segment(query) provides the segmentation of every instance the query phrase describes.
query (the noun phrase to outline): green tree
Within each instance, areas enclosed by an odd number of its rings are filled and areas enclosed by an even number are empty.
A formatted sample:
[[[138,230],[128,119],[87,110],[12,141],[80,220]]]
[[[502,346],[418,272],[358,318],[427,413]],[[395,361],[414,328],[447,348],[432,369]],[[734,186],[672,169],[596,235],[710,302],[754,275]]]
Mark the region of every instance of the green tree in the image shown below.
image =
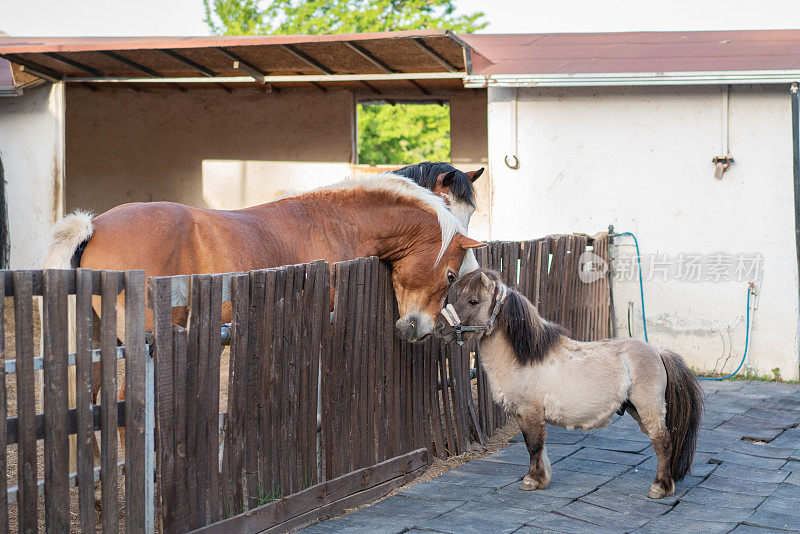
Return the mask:
[[[449,160],[450,152],[450,124],[449,105],[423,104],[403,104],[387,105],[359,105],[358,114],[358,128],[359,164],[411,164],[426,160],[437,161]]]
[[[257,0],[203,0],[205,9],[205,21],[214,33],[227,35],[348,33],[399,30],[447,28],[457,32],[473,32],[487,26],[482,11],[467,15],[457,14],[452,0],[275,0],[268,2]]]

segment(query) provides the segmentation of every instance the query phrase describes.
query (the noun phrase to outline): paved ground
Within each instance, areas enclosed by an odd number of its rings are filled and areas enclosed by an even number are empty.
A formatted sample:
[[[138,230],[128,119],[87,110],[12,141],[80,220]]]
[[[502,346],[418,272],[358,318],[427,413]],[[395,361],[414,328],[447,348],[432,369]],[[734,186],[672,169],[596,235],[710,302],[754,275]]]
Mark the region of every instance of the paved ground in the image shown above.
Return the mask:
[[[645,498],[657,466],[651,445],[629,416],[617,418],[605,429],[588,433],[548,427],[547,447],[554,468],[551,484],[546,490],[527,492],[516,489],[527,469],[528,455],[523,442],[513,444],[481,460],[474,460],[431,481],[416,485],[374,505],[305,529],[304,534],[323,532],[378,532],[517,533],[554,532],[579,533],[707,533],[766,534],[771,532],[800,531],[800,396],[800,385],[757,382],[703,382],[707,405],[691,475],[677,484],[674,496],[656,501]]]

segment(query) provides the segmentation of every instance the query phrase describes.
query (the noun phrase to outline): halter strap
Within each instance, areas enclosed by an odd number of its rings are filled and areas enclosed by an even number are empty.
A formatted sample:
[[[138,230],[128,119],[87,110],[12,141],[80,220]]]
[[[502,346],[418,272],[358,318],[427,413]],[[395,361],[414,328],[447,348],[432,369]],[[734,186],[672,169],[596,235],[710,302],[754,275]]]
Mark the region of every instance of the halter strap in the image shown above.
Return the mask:
[[[500,284],[499,290],[495,296],[495,300],[492,312],[486,324],[482,325],[462,325],[461,320],[452,304],[448,304],[441,312],[448,324],[453,327],[456,335],[456,341],[458,345],[463,345],[462,332],[473,331],[484,331],[492,328],[500,311],[500,309],[508,294],[508,289],[504,284]]]

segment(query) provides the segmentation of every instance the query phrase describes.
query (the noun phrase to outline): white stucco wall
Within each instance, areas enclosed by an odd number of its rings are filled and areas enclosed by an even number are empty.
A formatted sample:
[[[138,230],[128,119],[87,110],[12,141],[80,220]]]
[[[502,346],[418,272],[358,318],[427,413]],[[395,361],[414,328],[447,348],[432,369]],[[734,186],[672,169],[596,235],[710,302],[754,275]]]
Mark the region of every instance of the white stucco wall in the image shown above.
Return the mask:
[[[713,264],[715,253],[762,255],[764,276],[758,281],[758,307],[753,312],[747,365],[761,375],[779,367],[782,377],[798,379],[798,288],[793,207],[790,98],[787,86],[733,86],[729,96],[729,146],[736,163],[717,181],[710,158],[723,154],[723,87],[693,87],[519,89],[515,113],[515,89],[489,89],[489,155],[492,180],[492,239],[519,239],[561,232],[599,232],[613,224],[617,232],[632,231],[638,236],[644,260],[666,253],[675,270],[677,257],[700,254]],[[744,349],[747,281],[676,281],[674,272],[669,277],[657,276],[644,284],[649,342],[679,351],[694,368],[706,370],[736,367]],[[641,309],[636,278],[614,283],[618,335],[627,335],[627,308],[633,302],[635,321],[634,336],[642,338]],[[617,251],[622,267],[633,253],[630,237],[619,237]],[[521,167],[511,171],[502,160],[516,150]],[[645,277],[649,275],[649,261],[645,261]]]
[[[0,98],[0,156],[3,162],[5,174],[11,248],[10,265],[11,269],[24,269],[41,268],[50,239],[52,223],[62,214],[63,202],[64,93],[62,84],[45,85],[25,90],[23,96]]]

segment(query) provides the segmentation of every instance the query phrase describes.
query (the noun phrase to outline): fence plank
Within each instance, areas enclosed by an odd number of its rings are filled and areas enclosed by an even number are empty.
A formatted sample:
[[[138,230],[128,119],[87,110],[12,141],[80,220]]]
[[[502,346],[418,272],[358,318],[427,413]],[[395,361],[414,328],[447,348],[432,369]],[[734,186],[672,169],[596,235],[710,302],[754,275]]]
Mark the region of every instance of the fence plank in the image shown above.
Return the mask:
[[[348,507],[372,500],[401,485],[418,473],[426,465],[426,449],[421,449],[344,475],[317,485],[283,499],[277,500],[223,522],[207,527],[201,531],[206,534],[236,532],[240,533],[271,532],[290,532],[316,518],[329,516]]]
[[[6,277],[0,277],[0,362],[5,362],[6,356],[5,333],[5,311]],[[0,431],[0,496],[7,496],[7,453],[6,432]],[[4,364],[0,370],[0,421],[7,419],[7,405],[6,372]],[[8,498],[0,498],[0,532],[9,532],[9,525],[8,502]]]
[[[223,275],[211,275],[209,282],[210,325],[208,343],[209,348],[208,359],[208,410],[206,422],[205,433],[208,444],[207,471],[206,480],[208,481],[207,504],[210,521],[215,522],[221,518],[221,500],[219,496],[220,481],[219,456],[219,424],[220,402],[220,356],[221,352],[222,300]]]
[[[189,428],[187,404],[191,404],[188,400],[188,383],[189,379],[188,354],[189,348],[188,329],[178,325],[172,325],[172,342],[174,389],[175,408],[174,413],[174,441],[175,459],[173,493],[171,499],[175,506],[175,527],[184,529],[188,526],[190,514],[189,510],[188,489],[189,480],[188,467],[188,442]]]
[[[344,424],[348,419],[344,417],[343,384],[347,364],[346,354],[347,303],[348,305],[347,289],[350,270],[345,263],[337,263],[333,265],[334,297],[332,336],[330,347],[323,362],[323,452],[325,459],[326,479],[330,480],[340,475],[343,471],[345,453],[339,453],[340,450],[346,451],[347,445],[343,434]]]
[[[330,274],[328,264],[322,260],[315,260],[314,265],[314,287],[312,308],[314,312],[314,318],[312,324],[312,348],[316,357],[311,361],[310,376],[311,395],[313,400],[311,404],[314,408],[309,414],[308,424],[310,428],[314,428],[313,437],[313,442],[309,442],[309,452],[308,459],[312,467],[312,483],[319,482],[323,473],[321,465],[318,469],[317,432],[318,411],[321,416],[321,367],[324,355],[330,351],[330,337],[331,333],[330,316]],[[324,458],[320,451],[319,458]],[[321,438],[318,444],[322,444]]]
[[[246,372],[249,330],[249,276],[245,274],[233,276],[231,291],[232,306],[231,317],[231,339],[229,359],[229,368],[227,418],[225,426],[224,460],[223,467],[222,486],[225,491],[223,501],[223,512],[226,517],[244,509],[244,425]]]
[[[48,270],[44,272],[43,320],[42,324],[45,346],[43,351],[44,359],[44,404],[45,426],[44,453],[45,489],[45,524],[48,532],[65,532],[69,530],[69,472],[68,453],[69,449],[66,426],[67,412],[67,357],[68,353],[67,326],[67,275],[75,272]]]
[[[199,422],[200,411],[199,400],[199,354],[201,341],[200,336],[201,283],[199,275],[192,275],[190,279],[189,292],[189,300],[187,326],[186,371],[186,396],[180,400],[186,404],[186,477],[187,491],[184,497],[187,501],[187,526],[191,529],[201,527],[205,523],[200,514],[199,494],[204,490],[203,486],[198,485],[197,474],[197,459],[199,453],[197,439],[197,430]]]
[[[15,271],[13,274],[17,371],[16,375],[17,389],[17,412],[19,421],[18,468],[19,492],[18,518],[20,532],[37,532],[38,528],[37,480],[38,478],[35,427],[34,375],[33,368],[33,327],[32,304],[33,276],[30,271]]]
[[[125,290],[125,348],[126,415],[125,450],[125,506],[126,532],[144,532],[151,510],[147,500],[146,479],[153,474],[145,472],[146,460],[146,447],[145,438],[146,382],[145,315],[145,281],[144,270],[124,272]]]
[[[364,319],[362,332],[366,333],[363,345],[364,349],[362,356],[362,384],[361,388],[362,406],[365,411],[360,432],[364,445],[362,463],[360,467],[376,464],[376,436],[375,427],[376,411],[379,407],[377,403],[378,398],[377,394],[378,385],[376,373],[376,341],[377,333],[376,310],[376,302],[377,298],[375,285],[373,283],[377,257],[370,257],[365,263],[364,285],[362,289],[362,294],[364,298]]]
[[[175,490],[174,486],[175,454],[175,440],[174,417],[175,407],[173,365],[174,356],[172,352],[172,310],[170,301],[171,289],[171,278],[151,278],[147,281],[150,305],[153,317],[153,329],[155,344],[155,406],[157,442],[159,494],[163,530],[169,532],[176,531]]]
[[[258,392],[258,412],[259,454],[258,481],[263,491],[272,491],[279,487],[278,465],[272,459],[280,450],[279,444],[273,438],[272,425],[273,409],[278,409],[277,402],[275,407],[272,402],[275,376],[273,370],[275,360],[278,356],[275,351],[277,331],[275,327],[275,320],[281,320],[280,313],[276,313],[276,270],[271,269],[264,271],[264,298],[263,317],[252,317],[261,324],[260,332],[261,338],[260,345],[261,349],[259,377],[262,382]]]
[[[118,532],[119,526],[118,510],[119,506],[118,499],[117,446],[117,361],[116,357],[117,337],[117,322],[116,297],[120,279],[120,273],[115,271],[102,271],[101,278],[103,293],[101,300],[101,407],[101,450],[102,522],[104,532],[113,533]]]
[[[92,361],[93,327],[92,286],[92,271],[85,269],[76,269],[76,322],[75,326],[76,336],[76,367],[77,463],[77,477],[80,525],[83,532],[93,532],[95,528],[94,461],[94,429],[92,411],[92,378],[94,365]]]
[[[300,485],[300,478],[298,470],[297,426],[298,422],[297,373],[300,359],[306,356],[302,353],[299,337],[299,324],[302,320],[301,294],[305,265],[298,265],[287,268],[287,284],[285,290],[285,298],[288,311],[284,332],[284,338],[286,342],[283,358],[284,366],[283,378],[284,382],[283,391],[287,402],[280,403],[285,415],[285,423],[282,429],[282,442],[284,453],[284,469],[286,483],[283,487],[283,494],[287,495],[296,492]]]
[[[248,351],[247,357],[245,391],[246,399],[258,399],[258,372],[260,367],[259,360],[263,351],[262,342],[264,325],[265,271],[250,271],[250,297]],[[245,409],[245,473],[247,488],[247,508],[253,507],[256,503],[259,490],[258,476],[259,434],[258,403],[245,401],[244,405]]]

